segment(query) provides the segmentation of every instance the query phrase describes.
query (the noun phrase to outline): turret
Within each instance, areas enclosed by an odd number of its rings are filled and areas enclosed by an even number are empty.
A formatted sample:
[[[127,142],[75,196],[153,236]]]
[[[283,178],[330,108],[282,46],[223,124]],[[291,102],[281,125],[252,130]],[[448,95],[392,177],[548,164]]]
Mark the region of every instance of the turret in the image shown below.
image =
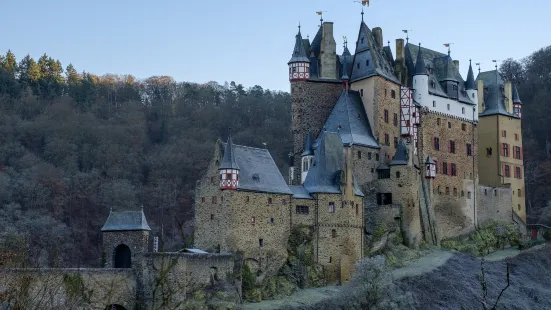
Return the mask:
[[[428,75],[426,71],[426,67],[422,53],[421,45],[419,42],[419,48],[417,56],[417,60],[415,66],[415,70],[413,76],[413,80],[414,100],[418,102],[419,104],[423,105],[423,101],[428,95]]]
[[[306,138],[303,152],[301,155],[301,184],[303,184],[305,180],[309,170],[312,165],[314,158],[314,154],[312,142],[312,135],[310,129]]]
[[[299,30],[296,36],[296,40],[295,45],[293,52],[292,57],[288,63],[289,67],[289,78],[291,82],[295,81],[306,80],[310,78],[310,60],[306,52],[300,30],[300,25]]]
[[[513,96],[512,94],[513,100],[512,98],[513,104],[513,114],[519,117],[520,119],[522,114],[521,109],[522,103],[519,97],[518,91],[516,87],[517,86],[513,87]]]
[[[478,92],[474,77],[471,60],[469,60],[469,68],[466,83],[465,82],[465,87],[467,94],[470,99],[474,104],[478,105]]]
[[[224,151],[224,156],[219,168],[220,178],[220,190],[235,190],[238,188],[239,180],[239,167],[236,160],[233,144],[230,131],[226,145]]]
[[[445,58],[446,64],[446,70],[444,79],[441,82],[443,88],[447,94],[451,98],[458,99],[459,95],[459,82],[455,75],[454,64],[451,57],[448,51],[448,56],[446,60]]]

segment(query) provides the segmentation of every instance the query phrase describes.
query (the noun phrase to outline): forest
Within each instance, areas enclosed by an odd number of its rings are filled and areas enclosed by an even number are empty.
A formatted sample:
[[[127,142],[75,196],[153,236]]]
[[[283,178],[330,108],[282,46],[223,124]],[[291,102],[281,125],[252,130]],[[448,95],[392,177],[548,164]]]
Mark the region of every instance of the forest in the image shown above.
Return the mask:
[[[268,148],[285,177],[288,165],[288,154],[292,149],[291,116],[291,99],[288,93],[268,90],[255,86],[247,89],[235,82],[220,85],[215,82],[201,84],[177,81],[167,76],[156,76],[140,80],[130,75],[96,75],[84,71],[78,72],[73,65],[62,66],[61,62],[45,54],[36,61],[29,55],[18,61],[12,51],[0,56],[0,252],[23,256],[19,261],[21,266],[99,266],[101,258],[101,228],[110,210],[139,210],[142,206],[155,236],[162,236],[164,249],[178,249],[193,241],[192,224],[195,185],[213,154],[215,141],[226,138],[230,126],[235,143]],[[501,64],[500,72],[518,87],[523,104],[523,136],[528,216],[528,223],[551,224],[551,190],[551,78],[551,46],[539,50],[523,59],[508,59]]]
[[[80,73],[70,64],[64,68],[60,62],[45,54],[36,61],[28,55],[19,61],[10,50],[0,60],[0,252],[24,255],[21,263],[27,266],[99,266],[101,254],[101,228],[111,210],[138,210],[143,207],[154,237],[162,235],[164,249],[180,249],[192,239],[192,222],[195,185],[213,155],[216,139],[226,139],[230,126],[235,143],[268,148],[281,170],[287,172],[288,154],[292,149],[290,106],[291,102],[289,93],[266,90],[257,85],[248,89],[234,82],[222,85],[212,82],[201,84],[178,82],[167,76],[157,76],[139,80],[129,75],[110,75],[98,76],[85,72]]]

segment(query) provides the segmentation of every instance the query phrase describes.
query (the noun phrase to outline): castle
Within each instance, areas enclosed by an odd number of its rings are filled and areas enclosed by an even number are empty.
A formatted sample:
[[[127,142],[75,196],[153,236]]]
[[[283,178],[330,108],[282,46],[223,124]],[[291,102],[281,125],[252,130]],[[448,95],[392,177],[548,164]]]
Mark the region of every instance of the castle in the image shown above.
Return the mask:
[[[405,244],[414,248],[422,242],[439,245],[440,240],[468,233],[488,220],[513,221],[522,227],[526,220],[522,155],[521,102],[515,88],[495,71],[481,72],[476,79],[470,62],[466,81],[459,72],[459,62],[452,59],[450,51],[442,53],[397,38],[394,56],[390,46],[383,46],[382,28],[370,29],[362,18],[353,55],[345,41],[342,55],[337,55],[332,22],[323,22],[312,41],[303,38],[299,27],[288,69],[292,101],[292,129],[294,143],[287,183],[267,150],[233,144],[230,133],[226,143],[218,142],[206,173],[197,184],[195,246],[204,249],[215,249],[223,253],[241,251],[256,268],[269,270],[274,260],[283,262],[286,256],[286,244],[293,227],[306,226],[313,232],[314,260],[325,268],[329,279],[343,281],[350,279],[355,261],[363,257],[370,238],[379,226],[398,226]]]

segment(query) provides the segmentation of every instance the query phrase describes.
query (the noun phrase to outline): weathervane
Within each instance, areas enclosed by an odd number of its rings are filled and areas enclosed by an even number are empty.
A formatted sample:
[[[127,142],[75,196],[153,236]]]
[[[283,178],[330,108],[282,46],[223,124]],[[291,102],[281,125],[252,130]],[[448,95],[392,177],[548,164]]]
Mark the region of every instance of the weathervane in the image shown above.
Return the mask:
[[[476,66],[478,66],[478,71],[480,75],[481,69],[481,64],[483,63],[475,63]]]
[[[447,43],[443,44],[443,45],[448,48],[448,55],[449,57],[451,53],[451,49],[450,46],[455,43]]]
[[[343,42],[344,40],[343,44],[343,48],[346,49],[347,47],[347,37],[345,36],[343,36]]]
[[[405,34],[406,32],[406,43],[410,42],[409,41],[409,31],[413,31],[411,30],[402,30]]]
[[[353,1],[356,3],[360,3],[362,6],[362,13],[361,11],[362,19],[362,23],[364,20],[364,6],[366,6],[366,4],[369,8],[369,4],[370,0],[363,0],[359,1]]]
[[[317,11],[316,14],[319,15],[320,15],[320,28],[323,24],[323,13],[328,11]]]

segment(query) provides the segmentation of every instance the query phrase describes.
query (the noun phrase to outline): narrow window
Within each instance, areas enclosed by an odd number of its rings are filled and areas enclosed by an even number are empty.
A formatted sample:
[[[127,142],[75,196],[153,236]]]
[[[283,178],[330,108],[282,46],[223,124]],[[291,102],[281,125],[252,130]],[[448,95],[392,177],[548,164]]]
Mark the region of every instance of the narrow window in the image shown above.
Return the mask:
[[[439,118],[437,118],[437,125],[441,125],[441,119]]]
[[[510,177],[510,166],[508,165],[504,165],[505,177]]]
[[[502,133],[502,137],[506,137],[506,130],[503,130]]]
[[[454,187],[453,190],[453,195],[454,197],[457,196],[457,191],[458,193],[457,188]]]
[[[438,137],[434,137],[434,149],[436,150],[440,150],[439,139]]]
[[[445,194],[448,195],[450,194],[450,189],[451,188],[447,187],[445,189]]]
[[[433,107],[436,107],[436,101],[433,101]]]
[[[462,107],[462,114],[465,114],[465,109],[466,108]]]
[[[518,211],[522,210],[521,209],[521,205],[519,203],[517,207]]]
[[[472,192],[468,191],[467,196],[468,199],[471,199],[471,193]]]
[[[282,199],[281,203],[282,201],[282,205],[286,205],[286,199]]]
[[[494,190],[494,196],[497,196],[497,190]]]
[[[217,203],[217,197],[216,196],[212,196],[212,203],[215,204]]]
[[[448,175],[448,166],[447,162],[443,162],[442,165],[442,171],[443,169],[442,173],[445,175]]]
[[[270,218],[270,224],[274,224],[274,218],[272,218],[274,217]]]
[[[468,143],[466,144],[467,156],[472,156],[472,145]]]
[[[398,170],[396,173],[396,178],[400,178],[400,173]]]
[[[397,148],[398,146],[398,138],[396,137],[394,137],[394,147]]]
[[[221,202],[224,202],[224,196],[221,196]]]
[[[334,229],[332,229],[331,234],[331,236],[333,239],[336,238],[336,230]]]
[[[502,155],[506,157],[509,157],[509,145],[507,143],[503,143],[502,146],[502,153],[503,153]]]
[[[395,99],[396,98],[396,94],[395,90],[391,90],[391,98]]]
[[[449,152],[451,153],[455,153],[456,149],[455,148],[455,141],[451,140],[449,142]]]
[[[385,133],[385,145],[390,146],[390,144],[389,135]]]
[[[449,112],[450,108],[450,104],[447,104],[447,109]]]
[[[375,160],[378,161],[379,161],[379,155],[377,152],[375,155]]]
[[[359,213],[359,208],[358,204],[355,205],[356,209],[356,217]]]
[[[263,241],[263,239],[259,239],[259,247],[261,247],[262,248],[264,244]]]
[[[361,151],[358,151],[357,153],[358,159],[361,159]]]
[[[372,158],[372,153],[370,152],[368,152],[368,160],[371,160]]]
[[[205,197],[202,197],[201,200],[201,202],[205,202]]]
[[[384,119],[385,123],[388,123],[389,121],[389,114],[388,110],[385,109],[384,112]]]
[[[369,60],[366,60],[366,66],[369,66]]]
[[[492,154],[492,148],[491,147],[486,149],[487,151],[487,156],[491,156]]]
[[[463,123],[462,126],[462,131],[466,131],[466,124]]]
[[[249,202],[249,196],[246,196],[246,202]]]
[[[518,138],[518,134],[515,133],[515,140],[518,141],[519,139]]]
[[[335,211],[335,207],[334,202],[330,202],[329,205],[329,211],[330,213],[334,213]]]
[[[332,263],[332,257],[330,255],[329,259],[329,263]]]
[[[358,63],[357,66],[358,70],[360,67],[360,63]]]
[[[251,223],[255,223],[255,217],[251,217]]]
[[[484,189],[484,194],[487,195],[487,189]]]
[[[272,197],[268,198],[268,204],[272,204],[272,198],[270,198]]]
[[[451,128],[451,122],[448,122],[448,128]]]
[[[211,220],[214,220],[214,214],[211,214],[210,217]]]
[[[363,89],[360,89],[360,94],[362,98],[364,94]]]
[[[451,174],[452,176],[456,176],[457,175],[457,171],[456,164],[452,163],[451,166]]]
[[[395,127],[398,127],[398,114],[396,113],[394,113],[393,118],[393,123]]]
[[[464,191],[462,189],[461,193],[461,197],[464,197]]]

